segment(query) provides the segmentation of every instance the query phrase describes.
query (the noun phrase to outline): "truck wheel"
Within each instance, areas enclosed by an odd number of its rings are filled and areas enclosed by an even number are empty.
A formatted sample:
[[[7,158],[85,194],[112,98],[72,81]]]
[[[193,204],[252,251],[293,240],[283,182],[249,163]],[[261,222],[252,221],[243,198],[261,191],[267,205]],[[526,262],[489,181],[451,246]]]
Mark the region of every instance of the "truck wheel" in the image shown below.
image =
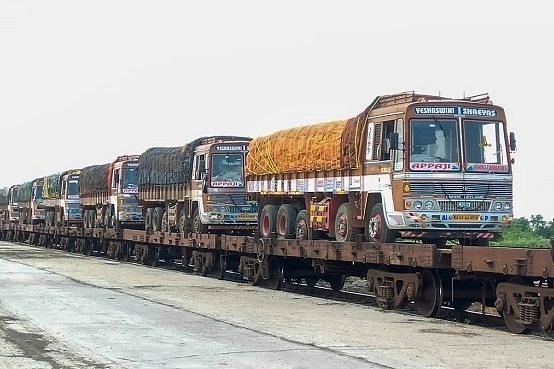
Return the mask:
[[[178,227],[181,237],[185,237],[184,236],[187,232],[188,227],[187,226],[187,221],[186,216],[184,212],[183,211],[181,215],[179,218],[179,222]]]
[[[149,230],[153,229],[153,224],[154,208],[148,208],[146,209],[145,222],[145,230]]]
[[[312,239],[312,231],[309,225],[309,221],[308,216],[306,210],[301,210],[298,214],[295,221],[295,238],[301,240],[305,240]]]
[[[335,219],[335,239],[340,242],[349,241],[354,241],[355,237],[359,230],[353,227],[353,219],[351,207],[349,203],[344,203],[339,206]]]
[[[104,216],[105,220],[105,223],[107,227],[112,228],[112,222],[114,217],[112,209],[111,210],[111,206],[106,212]]]
[[[162,214],[161,225],[161,231],[164,232],[168,232],[169,230],[168,224],[167,217],[164,212],[163,216]]]
[[[259,229],[260,237],[265,238],[269,238],[274,231],[275,233],[277,214],[279,208],[275,205],[265,205],[262,210],[259,221]]]
[[[156,231],[160,231],[162,227],[162,219],[164,215],[164,209],[160,207],[156,207],[154,210],[153,215],[153,230]]]
[[[86,229],[90,228],[89,227],[89,219],[88,210],[84,210],[82,215],[83,221],[83,227]]]
[[[96,218],[96,210],[94,209],[90,209],[88,210],[89,216],[89,227],[91,228],[95,228]]]
[[[365,234],[366,234],[366,238],[370,241],[382,242],[387,243],[394,242],[396,238],[396,232],[389,229],[386,223],[383,208],[381,203],[376,203],[371,210],[371,211],[367,220]]]
[[[196,208],[194,214],[193,218],[192,231],[194,233],[202,234],[204,233],[208,233],[208,230],[207,225],[203,224],[200,217],[198,208]]]
[[[295,231],[297,212],[295,206],[290,204],[284,204],[279,207],[277,215],[276,223],[276,227],[277,235],[283,238],[293,238],[295,235]]]

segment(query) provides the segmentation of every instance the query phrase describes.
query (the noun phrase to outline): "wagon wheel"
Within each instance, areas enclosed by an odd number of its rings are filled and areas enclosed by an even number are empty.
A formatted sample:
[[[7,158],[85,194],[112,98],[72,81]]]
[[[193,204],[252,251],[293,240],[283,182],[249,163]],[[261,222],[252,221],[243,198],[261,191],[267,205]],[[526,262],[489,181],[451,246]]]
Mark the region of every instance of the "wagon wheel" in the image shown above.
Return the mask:
[[[334,291],[341,291],[344,286],[346,278],[346,276],[342,274],[334,274],[326,277],[327,280],[330,285],[331,289]]]
[[[512,313],[509,314],[505,312],[502,314],[506,325],[510,332],[517,334],[521,334],[525,332],[526,332],[527,328],[526,326],[518,322],[516,316]]]
[[[93,246],[92,241],[88,241],[88,243],[85,239],[85,253],[87,256],[91,256],[93,252]]]
[[[129,262],[131,255],[131,246],[129,245],[125,245],[122,257],[122,261],[127,262]]]
[[[261,263],[255,262],[253,265],[254,270],[253,272],[252,279],[248,281],[249,284],[253,286],[258,286],[262,278],[262,268]]]
[[[420,315],[427,317],[432,317],[436,315],[442,305],[443,295],[442,283],[440,278],[437,273],[429,270],[424,270],[420,273],[421,281],[421,290],[417,297],[416,296],[415,306]]]
[[[143,265],[147,265],[148,264],[149,256],[149,252],[150,254],[148,247],[144,246],[141,248],[140,257],[140,261]]]
[[[225,279],[226,272],[227,268],[227,256],[225,255],[220,255],[219,258],[219,263],[217,264],[216,275],[217,279],[221,280]]]
[[[160,264],[159,259],[160,261],[160,251],[158,247],[154,247],[151,253],[149,249],[149,254],[151,254],[150,265],[153,267],[158,267]]]
[[[308,287],[310,288],[314,288],[318,282],[319,280],[319,278],[314,276],[307,276],[309,277],[304,277],[305,282]]]
[[[275,258],[270,258],[267,264],[269,269],[268,287],[274,290],[278,290],[282,288],[283,284],[284,275],[283,266],[279,259]]]
[[[451,302],[450,301],[450,306],[457,312],[463,312],[467,310],[472,304],[473,302],[470,300],[455,300]]]
[[[526,332],[528,328],[523,324],[519,322],[515,312],[508,306],[507,302],[505,302],[505,306],[501,313],[504,319],[506,325],[510,332],[517,334],[521,334]],[[525,281],[519,277],[513,277],[507,282],[509,283],[521,285],[528,285]],[[521,299],[521,296],[518,298]]]

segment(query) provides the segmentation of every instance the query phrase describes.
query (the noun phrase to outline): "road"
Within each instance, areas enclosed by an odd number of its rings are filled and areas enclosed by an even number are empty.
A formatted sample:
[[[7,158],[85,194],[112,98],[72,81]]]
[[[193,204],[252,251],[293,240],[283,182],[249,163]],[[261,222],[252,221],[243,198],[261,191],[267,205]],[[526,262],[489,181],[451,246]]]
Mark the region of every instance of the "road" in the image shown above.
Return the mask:
[[[0,368],[303,368],[518,368],[522,367],[549,368],[554,367],[554,342],[534,336],[519,336],[503,331],[427,318],[343,302],[332,301],[177,272],[62,252],[0,242]]]

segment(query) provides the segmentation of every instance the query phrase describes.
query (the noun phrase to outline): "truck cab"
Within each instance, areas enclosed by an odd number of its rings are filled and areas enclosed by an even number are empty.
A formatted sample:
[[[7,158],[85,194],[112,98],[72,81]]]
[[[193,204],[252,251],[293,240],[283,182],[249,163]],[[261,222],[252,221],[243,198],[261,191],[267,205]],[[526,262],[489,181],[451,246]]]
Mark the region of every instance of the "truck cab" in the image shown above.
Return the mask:
[[[9,188],[5,187],[0,189],[0,224],[2,224],[6,222],[8,222],[9,218],[8,211],[8,192]]]
[[[61,190],[60,203],[59,205],[61,210],[60,214],[62,223],[65,220],[68,225],[78,225],[82,224],[82,219],[79,204],[79,171],[62,175],[61,182]]]
[[[45,209],[43,205],[43,178],[40,178],[33,181],[32,185],[31,202],[31,224],[43,224],[45,220]]]
[[[138,155],[126,155],[118,157],[111,165],[109,176],[109,202],[108,209],[106,209],[107,221],[108,226],[115,227],[118,225],[142,227],[145,219],[142,213],[142,207],[139,203],[138,194]]]
[[[20,185],[12,185],[8,191],[8,218],[9,222],[18,222],[20,218],[21,213],[21,209],[19,205],[19,195]]]
[[[205,233],[209,230],[213,232],[230,228],[246,234],[257,229],[257,215],[258,211],[257,202],[247,199],[245,169],[246,158],[248,151],[248,140],[244,141],[210,142],[197,146],[194,153],[194,177],[191,195],[193,202],[197,204],[193,213],[192,228],[194,232]]]
[[[78,226],[82,225],[83,221],[79,204],[79,170],[73,170],[71,171],[65,172],[61,175],[60,182],[60,194],[57,206],[57,210],[55,215],[56,221],[60,224],[65,224],[69,226]]]
[[[46,217],[45,222],[46,226],[62,225],[67,226],[80,226],[83,222],[79,202],[79,175],[80,171],[74,169],[44,177],[43,194],[43,206],[46,212]]]
[[[20,185],[18,189],[18,202],[17,202],[19,209],[19,222],[23,224],[39,224],[44,223],[46,211],[43,205],[43,178],[39,178],[32,181],[26,182]]]

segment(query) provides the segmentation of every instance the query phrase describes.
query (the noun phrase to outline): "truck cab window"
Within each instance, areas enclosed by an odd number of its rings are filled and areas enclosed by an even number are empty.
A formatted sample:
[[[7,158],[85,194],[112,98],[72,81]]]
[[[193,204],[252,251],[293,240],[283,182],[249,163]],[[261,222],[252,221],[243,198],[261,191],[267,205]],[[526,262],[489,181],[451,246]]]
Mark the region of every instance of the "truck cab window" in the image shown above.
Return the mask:
[[[380,160],[384,161],[391,159],[390,144],[390,137],[394,130],[394,121],[388,121],[383,123],[383,126],[381,140],[381,147]]]
[[[119,169],[115,169],[113,172],[113,175],[112,188],[118,188],[120,178],[119,177]]]
[[[195,179],[198,180],[203,180],[206,172],[206,166],[205,168],[206,163],[205,159],[205,155],[204,154],[196,157],[196,162]]]
[[[394,130],[394,120],[376,123],[368,127],[368,140],[372,140],[372,142],[368,142],[368,147],[369,149],[367,159],[381,161],[386,161],[391,159],[390,148],[390,137]]]

